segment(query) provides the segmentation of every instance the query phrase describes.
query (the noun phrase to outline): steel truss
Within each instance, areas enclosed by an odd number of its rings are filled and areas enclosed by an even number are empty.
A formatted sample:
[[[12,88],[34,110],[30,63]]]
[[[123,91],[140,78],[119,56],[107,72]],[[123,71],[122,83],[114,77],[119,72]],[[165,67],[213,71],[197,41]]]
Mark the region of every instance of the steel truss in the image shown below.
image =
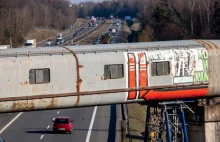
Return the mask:
[[[184,113],[184,109],[188,109],[193,113],[194,113],[185,103],[187,102],[185,101],[173,101],[171,102],[161,102],[156,104],[158,105],[152,104],[148,104],[146,116],[145,136],[144,138],[145,142],[188,142],[188,138],[186,126]],[[194,102],[192,101],[186,101],[189,102]]]

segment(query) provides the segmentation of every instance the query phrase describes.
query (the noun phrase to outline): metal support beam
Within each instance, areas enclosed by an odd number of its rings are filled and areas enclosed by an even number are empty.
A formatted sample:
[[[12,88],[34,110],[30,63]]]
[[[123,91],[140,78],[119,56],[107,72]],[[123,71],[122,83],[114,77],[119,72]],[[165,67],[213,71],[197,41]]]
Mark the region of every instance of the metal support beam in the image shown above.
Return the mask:
[[[172,142],[172,140],[171,140],[170,124],[169,124],[169,116],[168,116],[168,113],[165,107],[165,112],[164,112],[164,115],[165,115],[165,122],[166,122],[167,140],[168,142]],[[166,107],[166,106],[165,106]]]
[[[184,137],[184,142],[188,142],[188,137],[186,125],[184,112],[182,108],[182,103],[181,106],[181,116],[182,126]]]
[[[150,117],[151,113],[150,115],[150,105],[147,106],[146,115],[146,120],[145,129],[145,133],[144,142],[148,142],[149,138],[150,139],[149,135],[150,133],[149,129]]]

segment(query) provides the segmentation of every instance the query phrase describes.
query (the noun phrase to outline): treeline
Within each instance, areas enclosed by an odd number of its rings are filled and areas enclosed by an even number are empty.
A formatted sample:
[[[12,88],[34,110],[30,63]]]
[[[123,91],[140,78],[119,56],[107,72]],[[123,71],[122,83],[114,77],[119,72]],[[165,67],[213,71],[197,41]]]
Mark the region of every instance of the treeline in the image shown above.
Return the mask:
[[[64,0],[0,0],[0,44],[10,44],[10,38],[14,46],[13,47],[19,46],[18,45],[23,43],[25,34],[30,30],[34,28],[35,27],[48,27],[53,28],[59,30],[63,30],[68,28],[70,24],[72,24],[76,21],[76,16],[75,7],[71,6],[69,2]]]
[[[141,22],[144,30],[136,34],[140,36],[138,41],[146,41],[146,39],[155,40],[173,40],[178,39],[201,38],[220,38],[220,0],[120,0],[116,1],[104,1],[100,3],[94,3],[90,2],[81,4],[77,11],[81,11],[79,16],[94,15],[99,17],[102,16],[107,17],[111,14],[119,17],[124,18],[124,16],[130,16],[138,18]]]

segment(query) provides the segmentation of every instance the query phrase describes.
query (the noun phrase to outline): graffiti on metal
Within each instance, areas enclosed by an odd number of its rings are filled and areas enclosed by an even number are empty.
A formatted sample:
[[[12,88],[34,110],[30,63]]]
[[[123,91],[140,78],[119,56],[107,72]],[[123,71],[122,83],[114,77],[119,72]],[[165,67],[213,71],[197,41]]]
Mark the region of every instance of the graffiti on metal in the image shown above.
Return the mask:
[[[208,81],[208,75],[207,71],[208,67],[208,51],[204,49],[198,49],[198,59],[200,64],[197,64],[203,68],[199,71],[195,71],[194,78],[194,82],[204,82]]]
[[[173,79],[174,84],[181,83],[202,82],[205,81],[205,82],[208,81],[208,76],[207,72],[208,64],[208,54],[207,50],[203,49],[192,49],[190,50],[173,50],[174,54],[174,64],[175,72],[174,81]]]
[[[171,60],[172,59],[172,55],[170,51],[160,51],[156,52],[148,53],[148,57],[149,61],[157,61],[161,60],[162,61],[167,60]]]

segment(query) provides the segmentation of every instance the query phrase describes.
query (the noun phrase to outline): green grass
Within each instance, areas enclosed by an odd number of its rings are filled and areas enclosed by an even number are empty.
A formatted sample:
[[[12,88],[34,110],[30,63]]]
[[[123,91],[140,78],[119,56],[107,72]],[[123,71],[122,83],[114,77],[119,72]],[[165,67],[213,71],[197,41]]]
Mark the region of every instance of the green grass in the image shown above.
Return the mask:
[[[143,133],[145,129],[146,110],[146,106],[135,103],[136,104],[128,104],[128,116],[130,132],[131,135],[142,136],[141,132],[142,133]],[[141,140],[133,139],[132,139],[129,141],[129,138],[124,138],[123,141],[125,142],[142,142]]]

